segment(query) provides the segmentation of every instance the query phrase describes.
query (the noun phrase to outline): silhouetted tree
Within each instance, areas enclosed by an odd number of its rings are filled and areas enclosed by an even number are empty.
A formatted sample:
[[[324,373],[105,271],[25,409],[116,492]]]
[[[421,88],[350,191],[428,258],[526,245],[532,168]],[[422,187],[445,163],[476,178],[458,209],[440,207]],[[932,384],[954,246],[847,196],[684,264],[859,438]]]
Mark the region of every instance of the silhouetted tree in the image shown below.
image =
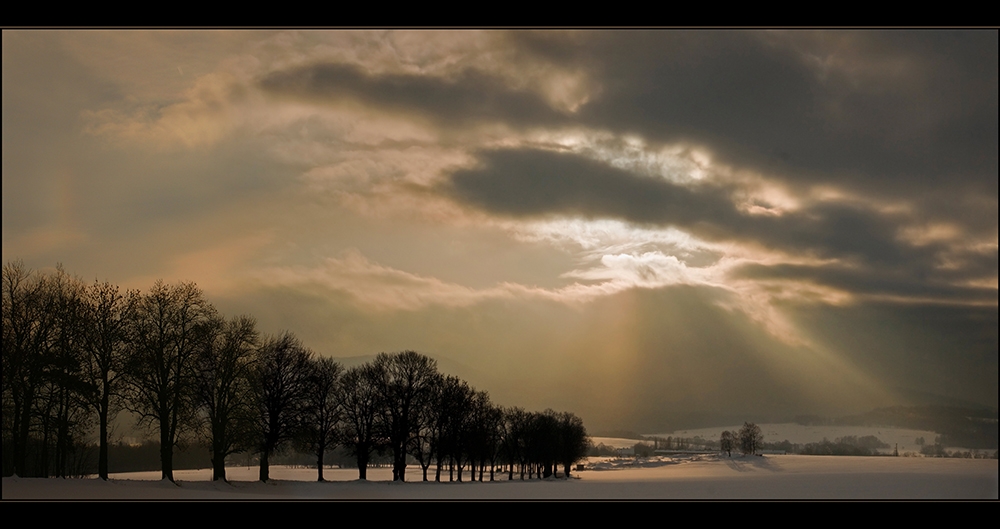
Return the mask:
[[[440,445],[442,428],[444,421],[441,411],[441,400],[446,381],[445,377],[438,372],[428,384],[429,390],[429,395],[424,405],[419,408],[418,429],[409,446],[409,453],[416,458],[421,468],[423,481],[428,481],[427,471],[434,460],[435,454]]]
[[[731,452],[735,445],[735,437],[731,431],[725,430],[727,431],[723,431],[720,437],[720,450],[726,452],[727,456],[731,456]]]
[[[28,271],[19,261],[5,265],[3,272],[3,419],[4,471],[25,476],[68,476],[71,460],[82,444],[82,438],[88,433],[91,408],[89,404],[93,389],[86,375],[87,357],[85,347],[88,324],[85,320],[86,288],[79,279],[70,275],[59,265],[53,275]]]
[[[468,461],[470,437],[468,424],[476,391],[466,382],[456,377],[448,377],[442,403],[443,413],[446,415],[438,467],[447,459],[449,467],[449,481],[454,480],[453,471],[457,471],[457,480],[461,482],[465,465]]]
[[[567,478],[571,476],[571,466],[586,456],[589,444],[586,430],[580,417],[568,412],[563,412],[558,415],[557,460],[564,466],[564,473]]]
[[[536,414],[534,425],[534,437],[533,442],[535,461],[542,471],[542,477],[547,478],[553,475],[557,464],[558,433],[559,429],[557,412],[548,408],[544,413]]]
[[[457,377],[449,375],[437,377],[429,407],[427,430],[428,442],[428,451],[436,462],[435,481],[441,482],[441,474],[444,464],[455,460],[456,454],[461,448],[462,444],[460,437],[467,412],[467,403],[473,391],[468,384]],[[448,479],[454,479],[450,471]],[[458,455],[459,460],[463,456]]]
[[[513,479],[513,469],[516,463],[522,481],[524,480],[525,474],[530,468],[529,457],[529,437],[533,415],[521,408],[513,407],[505,410],[505,420],[507,434],[504,443],[511,466],[508,479]]]
[[[741,452],[745,455],[754,455],[763,440],[763,436],[760,428],[753,423],[744,423],[737,436]]]
[[[215,317],[206,323],[197,360],[197,404],[204,416],[203,431],[211,449],[213,470],[213,480],[226,480],[225,461],[227,456],[250,448],[255,433],[252,382],[259,339],[255,321],[248,315],[229,320]]]
[[[471,481],[475,481],[477,464],[479,469],[480,481],[482,481],[484,463],[488,456],[490,439],[491,435],[488,418],[491,405],[488,393],[481,391],[473,391],[465,423],[465,447],[470,466]]]
[[[367,476],[367,468],[371,455],[380,445],[380,439],[376,431],[376,422],[379,412],[380,399],[377,385],[381,377],[370,362],[347,370],[342,379],[343,400],[342,401],[343,425],[341,440],[355,456],[359,473],[359,479],[365,480]]]
[[[120,382],[123,375],[130,342],[129,327],[132,323],[139,298],[138,291],[120,292],[119,287],[109,282],[96,282],[86,289],[83,317],[85,330],[84,349],[86,353],[83,368],[84,375],[91,388],[88,401],[98,415],[99,436],[98,476],[104,480],[108,480],[109,421],[113,419],[118,408],[120,393]]]
[[[85,287],[79,279],[70,275],[59,265],[49,281],[49,294],[54,300],[55,321],[51,343],[44,361],[42,381],[46,398],[39,417],[42,423],[42,452],[39,462],[39,475],[48,476],[50,471],[57,477],[67,477],[68,459],[78,440],[86,434],[90,408],[86,403],[91,387],[86,383],[82,367],[85,360],[84,349],[86,323],[82,318],[84,305]],[[53,449],[51,467],[49,449],[50,439]]]
[[[309,379],[309,388],[306,398],[306,407],[304,415],[304,422],[300,439],[300,445],[304,450],[316,455],[317,463],[318,481],[323,481],[324,454],[337,443],[337,429],[341,420],[343,395],[341,389],[342,366],[331,358],[319,358],[313,362]]]
[[[501,409],[493,405],[487,392],[473,390],[468,405],[468,409],[464,425],[465,451],[470,464],[471,479],[475,482],[478,467],[479,481],[483,481],[487,462],[491,465],[490,477],[492,482],[494,476],[493,467],[501,451],[501,424],[503,420],[503,413]]]
[[[200,346],[198,340],[204,337],[203,328],[214,314],[214,309],[204,298],[202,291],[193,283],[182,283],[173,287],[158,280],[146,295],[141,296],[137,304],[131,340],[132,348],[126,372],[127,389],[129,394],[128,407],[139,416],[140,424],[153,424],[159,430],[162,477],[173,481],[173,449],[178,442],[179,433],[194,422],[195,399],[196,355]]]
[[[373,362],[374,374],[379,377],[375,387],[379,396],[379,423],[383,436],[388,442],[393,455],[393,481],[405,481],[406,456],[408,444],[419,433],[420,410],[429,403],[433,393],[433,386],[437,372],[436,362],[430,358],[412,351],[406,351],[394,354],[380,353]]]
[[[32,415],[45,366],[45,359],[49,352],[56,323],[55,299],[50,293],[49,280],[43,275],[32,272],[19,261],[4,265],[2,282],[3,318],[3,398],[4,454],[12,452],[11,473],[28,477],[27,461],[29,437],[32,420]]]
[[[269,478],[269,459],[283,444],[298,435],[303,423],[310,387],[312,353],[291,333],[287,332],[276,338],[268,338],[260,348],[253,377],[255,412],[258,448],[260,455],[260,465],[259,480],[266,482]]]
[[[139,417],[139,424],[158,429],[162,476],[173,481],[174,451],[185,428],[201,425],[200,433],[211,446],[214,479],[225,479],[225,457],[253,447],[260,452],[260,480],[269,480],[269,459],[290,439],[317,456],[318,478],[322,482],[324,453],[338,441],[355,454],[362,480],[372,453],[392,450],[394,480],[405,481],[406,455],[413,454],[420,462],[425,482],[430,463],[437,462],[436,481],[447,463],[451,480],[468,466],[474,479],[484,480],[487,464],[493,481],[497,462],[508,462],[510,478],[517,464],[522,475],[550,477],[560,463],[569,477],[572,465],[586,450],[586,432],[579,417],[563,412],[529,413],[519,409],[503,410],[491,404],[488,394],[455,377],[440,375],[434,360],[412,351],[379,355],[374,361],[346,372],[332,359],[319,360],[290,333],[259,342],[253,319],[247,316],[226,320],[220,317],[192,282],[171,286],[159,281],[146,293],[120,292],[116,285],[95,282],[90,288],[58,267],[55,274],[34,274],[17,261],[3,268],[3,442],[4,472],[66,476],[74,466],[74,454],[96,411],[100,433],[99,475],[108,478],[108,424],[114,417],[116,396]]]
[[[483,481],[483,466],[488,460],[490,467],[490,481],[494,481],[495,477],[495,469],[498,462],[502,457],[503,446],[504,424],[503,409],[489,402],[487,393],[483,391],[483,395],[487,398],[486,408],[482,410],[481,420],[484,421],[484,428],[487,436],[482,460],[480,466],[480,481]]]

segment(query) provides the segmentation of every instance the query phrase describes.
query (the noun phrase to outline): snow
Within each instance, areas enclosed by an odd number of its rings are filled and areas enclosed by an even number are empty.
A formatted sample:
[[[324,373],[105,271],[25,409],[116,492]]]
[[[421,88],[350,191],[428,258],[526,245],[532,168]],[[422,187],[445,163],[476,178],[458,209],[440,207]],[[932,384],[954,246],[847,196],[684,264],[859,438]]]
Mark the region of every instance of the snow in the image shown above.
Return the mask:
[[[422,482],[392,483],[390,468],[369,469],[369,481],[357,481],[357,469],[328,469],[323,472],[330,482],[316,483],[316,470],[276,466],[271,469],[272,480],[266,484],[255,481],[257,468],[233,467],[227,469],[230,483],[210,482],[211,469],[175,472],[176,485],[159,479],[159,472],[115,475],[108,483],[95,479],[3,478],[2,500],[47,499],[70,500],[137,499],[176,500],[288,500],[297,499],[346,500],[443,500],[614,499],[618,500],[651,499],[998,499],[998,460],[921,458],[779,455],[728,458],[714,455],[679,458],[661,457],[637,460],[595,458],[587,462],[588,470],[575,472],[572,479],[514,481],[447,483]],[[420,480],[419,468],[412,467],[406,472],[409,480]]]

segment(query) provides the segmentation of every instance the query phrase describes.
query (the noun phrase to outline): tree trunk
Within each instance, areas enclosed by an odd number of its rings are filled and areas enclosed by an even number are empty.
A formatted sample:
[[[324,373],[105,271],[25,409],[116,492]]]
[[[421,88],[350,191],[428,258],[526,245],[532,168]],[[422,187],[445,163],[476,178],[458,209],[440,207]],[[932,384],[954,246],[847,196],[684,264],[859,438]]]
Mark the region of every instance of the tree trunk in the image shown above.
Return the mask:
[[[269,479],[269,450],[263,450],[261,454],[259,472],[259,480],[262,482],[267,482]]]
[[[359,472],[359,480],[367,480],[367,473],[368,457],[367,453],[359,450],[357,458],[357,464]]]
[[[213,480],[214,481],[227,481],[225,466],[225,461],[226,455],[220,444],[217,441],[213,440],[212,447]]]
[[[15,446],[15,455],[14,474],[23,477],[32,476],[27,467],[27,457],[30,420],[31,418],[30,412],[33,395],[29,393],[22,403],[20,430],[17,435],[19,440]]]
[[[398,452],[394,452],[393,459],[393,481],[405,481],[406,454],[404,450]]]
[[[324,480],[323,472],[324,460],[324,450],[320,449],[317,454],[317,462],[318,478],[318,482],[323,482]]]
[[[216,452],[213,455],[212,461],[213,467],[213,481],[220,481],[218,480],[226,481],[225,456]]]
[[[108,459],[108,418],[109,398],[106,390],[101,400],[99,412],[100,431],[99,448],[99,475],[100,479],[107,481],[109,472],[108,468],[109,464]]]
[[[160,444],[161,472],[161,479],[167,479],[173,482],[174,480],[172,469],[172,443],[170,442],[169,435],[165,428],[161,427]]]

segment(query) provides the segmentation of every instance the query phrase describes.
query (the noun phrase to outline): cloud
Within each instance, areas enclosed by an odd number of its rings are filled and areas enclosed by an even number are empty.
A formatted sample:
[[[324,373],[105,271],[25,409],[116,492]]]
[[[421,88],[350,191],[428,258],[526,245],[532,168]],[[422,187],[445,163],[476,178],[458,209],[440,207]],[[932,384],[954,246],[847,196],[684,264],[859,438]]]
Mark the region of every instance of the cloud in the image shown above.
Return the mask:
[[[922,218],[909,207],[891,207],[884,203],[835,194],[831,197],[799,196],[794,209],[768,209],[762,214],[740,204],[740,195],[753,194],[753,184],[713,179],[684,182],[634,173],[576,153],[528,147],[480,152],[480,165],[454,170],[448,183],[439,186],[438,191],[465,205],[530,223],[567,217],[599,222],[603,219],[619,219],[640,227],[679,230],[715,245],[757,246],[765,253],[785,254],[784,263],[748,264],[729,278],[805,281],[849,294],[978,303],[995,296],[995,289],[964,285],[971,279],[981,281],[995,277],[996,248],[987,239],[974,250],[968,248],[968,237],[958,225],[935,229],[921,228]],[[800,255],[820,263],[791,263]],[[630,259],[653,255],[632,249]],[[574,272],[574,277],[597,277],[591,272]],[[746,251],[739,252],[752,263],[756,258]],[[609,247],[604,247],[605,259],[611,259]]]
[[[934,302],[951,304],[992,305],[996,302],[997,291],[995,287],[966,285],[918,278],[904,271],[895,272],[868,268],[855,268],[835,265],[827,266],[806,266],[787,264],[768,266],[756,264],[746,264],[735,269],[731,274],[734,279],[762,280],[803,281],[832,288],[866,298],[921,303]]]
[[[466,307],[497,299],[537,299],[569,304],[584,303],[633,288],[654,288],[683,283],[704,283],[705,273],[690,270],[675,257],[653,252],[636,255],[624,254],[603,256],[590,268],[567,272],[563,277],[585,280],[557,288],[540,288],[512,282],[502,282],[492,287],[474,288],[385,266],[371,261],[353,248],[339,258],[326,258],[320,266],[266,267],[252,274],[263,285],[291,287],[313,292],[316,287],[349,294],[358,305],[378,311],[417,310],[430,306],[453,307]]]
[[[517,32],[420,35],[408,32],[355,35],[351,53],[331,54],[275,69],[260,78],[259,86],[275,96],[330,105],[354,102],[381,112],[405,114],[446,127],[488,124],[525,129],[575,126],[622,135],[635,135],[655,144],[687,143],[705,146],[722,162],[804,185],[833,178],[846,187],[887,196],[907,185],[906,194],[927,192],[944,175],[960,188],[996,194],[997,150],[997,35],[991,31],[793,32],[733,31],[635,31]]]
[[[318,287],[350,294],[359,305],[377,310],[413,310],[430,305],[467,306],[488,298],[512,296],[511,288],[503,285],[491,289],[479,290],[446,282],[430,277],[425,277],[373,263],[356,250],[351,250],[343,258],[327,258],[321,266],[310,268],[299,267],[281,268],[271,268],[261,271],[257,277],[264,284],[311,288]]]
[[[594,32],[558,47],[561,60],[585,67],[601,85],[600,95],[581,108],[577,120],[588,125],[641,135],[651,141],[669,143],[685,141],[708,146],[719,160],[801,184],[835,177],[841,186],[887,195],[898,194],[902,185],[906,194],[927,192],[944,176],[961,189],[976,189],[996,195],[997,149],[997,34],[989,31],[911,31],[871,32],[648,31],[644,32]],[[536,53],[545,53],[534,35],[513,34],[510,41]],[[557,33],[545,37],[548,45],[562,40]]]
[[[151,146],[155,149],[172,150],[211,147],[231,135],[254,117],[254,105],[248,100],[250,96],[241,79],[229,72],[220,72],[202,76],[180,96],[180,100],[166,105],[152,103],[127,109],[105,108],[98,110],[83,110],[82,115],[87,133],[107,138],[116,143]]]
[[[521,148],[480,152],[481,165],[475,168],[458,170],[451,174],[450,187],[443,187],[441,191],[461,201],[493,212],[523,217],[543,217],[555,214],[595,218],[612,217],[639,223],[673,224],[686,223],[711,218],[723,223],[735,221],[737,213],[718,188],[692,190],[665,180],[641,176],[577,154],[539,149]]]
[[[560,121],[564,113],[552,107],[541,94],[528,90],[510,86],[501,78],[476,70],[466,69],[448,78],[416,74],[396,73],[370,74],[357,65],[325,63],[274,72],[261,79],[260,87],[267,92],[279,96],[301,98],[312,102],[345,104],[355,101],[386,112],[401,112],[413,114],[427,120],[449,124],[469,124],[493,121],[499,121],[511,124],[532,124]]]

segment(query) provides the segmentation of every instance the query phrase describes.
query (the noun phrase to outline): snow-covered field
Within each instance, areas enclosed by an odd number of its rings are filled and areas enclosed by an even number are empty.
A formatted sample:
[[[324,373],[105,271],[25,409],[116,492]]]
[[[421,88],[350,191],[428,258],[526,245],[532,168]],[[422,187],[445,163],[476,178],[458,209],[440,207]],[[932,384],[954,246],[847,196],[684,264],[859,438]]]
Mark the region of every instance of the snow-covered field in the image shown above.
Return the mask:
[[[176,484],[158,480],[158,472],[117,475],[107,483],[94,479],[3,478],[3,500],[39,499],[278,500],[303,499],[340,500],[441,500],[616,499],[989,499],[998,500],[998,460],[787,455],[725,458],[713,455],[684,458],[654,458],[639,460],[594,459],[572,479],[515,481],[448,483],[392,483],[390,469],[369,469],[369,482],[358,482],[356,469],[326,469],[327,483],[315,483],[315,470],[272,466],[272,480],[266,484],[255,482],[256,468],[234,467],[227,470],[231,483],[212,483],[210,470],[175,472]],[[419,468],[410,468],[407,477],[411,480],[420,480]]]

